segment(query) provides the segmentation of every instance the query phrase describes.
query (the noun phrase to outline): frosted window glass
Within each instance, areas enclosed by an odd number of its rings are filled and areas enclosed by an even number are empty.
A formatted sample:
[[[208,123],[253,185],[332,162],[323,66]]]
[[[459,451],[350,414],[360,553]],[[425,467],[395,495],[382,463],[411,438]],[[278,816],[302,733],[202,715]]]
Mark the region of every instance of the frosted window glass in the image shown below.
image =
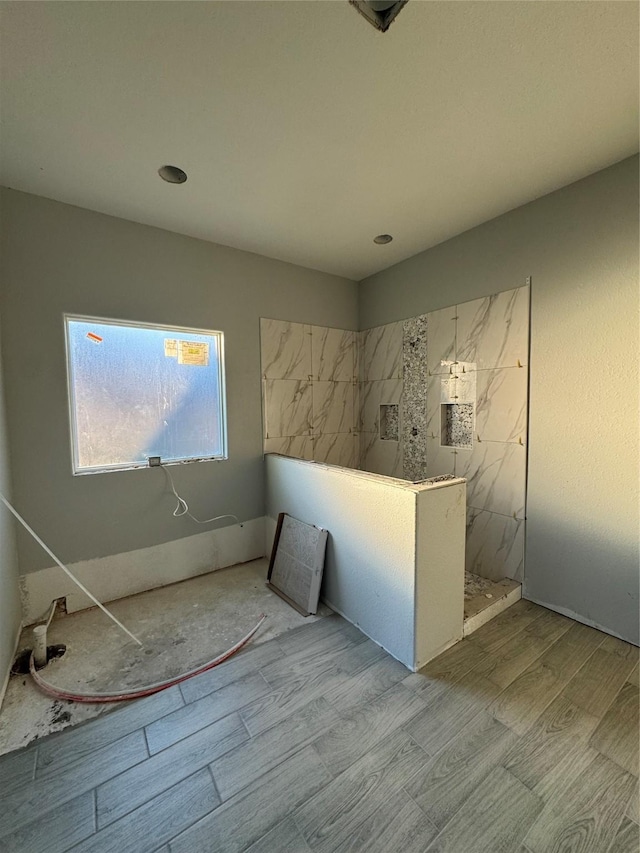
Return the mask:
[[[225,436],[221,333],[144,326],[67,317],[66,321],[74,460],[74,471],[146,465],[149,456],[159,456],[166,462],[205,458],[225,458]]]

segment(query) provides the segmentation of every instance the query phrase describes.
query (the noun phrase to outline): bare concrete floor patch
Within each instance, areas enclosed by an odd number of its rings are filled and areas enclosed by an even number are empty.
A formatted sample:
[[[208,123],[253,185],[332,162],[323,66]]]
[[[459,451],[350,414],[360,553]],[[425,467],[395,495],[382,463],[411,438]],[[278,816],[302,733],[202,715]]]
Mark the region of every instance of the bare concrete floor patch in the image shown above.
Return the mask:
[[[251,642],[259,644],[332,612],[322,605],[317,616],[303,617],[265,586],[268,560],[263,559],[228,568],[109,603],[110,610],[144,643],[142,649],[130,641],[97,607],[53,620],[48,633],[49,644],[64,643],[68,649],[63,657],[51,662],[42,672],[43,678],[59,687],[72,690],[98,692],[144,686],[188,671],[226,650],[249,632],[264,612],[268,618]],[[26,745],[33,740],[114,710],[112,705],[83,704],[54,700],[38,691],[28,676],[11,676],[0,716],[0,755]],[[32,646],[31,629],[26,629],[21,638],[19,649]]]

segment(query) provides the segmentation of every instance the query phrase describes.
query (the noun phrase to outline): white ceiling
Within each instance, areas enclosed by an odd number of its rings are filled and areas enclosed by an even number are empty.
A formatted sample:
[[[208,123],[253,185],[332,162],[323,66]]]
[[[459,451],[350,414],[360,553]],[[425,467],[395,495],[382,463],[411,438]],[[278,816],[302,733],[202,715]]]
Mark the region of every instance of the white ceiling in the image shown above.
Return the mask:
[[[358,280],[493,217],[620,160],[638,150],[638,5],[634,2],[435,2],[411,0],[386,35],[378,33],[344,0],[224,2],[2,2],[2,156],[0,183],[14,188]],[[190,178],[182,187],[161,182],[155,170],[167,163],[185,168]],[[373,245],[372,237],[385,231],[396,238],[387,246]]]

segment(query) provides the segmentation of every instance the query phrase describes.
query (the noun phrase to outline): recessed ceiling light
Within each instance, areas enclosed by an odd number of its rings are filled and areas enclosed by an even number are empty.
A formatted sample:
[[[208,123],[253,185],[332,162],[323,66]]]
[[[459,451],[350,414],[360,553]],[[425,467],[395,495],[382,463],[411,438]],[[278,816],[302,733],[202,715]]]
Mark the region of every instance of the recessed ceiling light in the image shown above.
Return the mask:
[[[158,173],[163,180],[170,183],[179,184],[185,183],[187,180],[187,174],[183,170],[176,166],[170,165],[164,165],[158,169]]]
[[[377,244],[382,245],[390,243],[393,239],[392,235],[386,234],[381,234],[374,237],[373,242]]]
[[[377,29],[382,32],[386,32],[393,21],[409,0],[348,0],[360,13],[364,17]]]

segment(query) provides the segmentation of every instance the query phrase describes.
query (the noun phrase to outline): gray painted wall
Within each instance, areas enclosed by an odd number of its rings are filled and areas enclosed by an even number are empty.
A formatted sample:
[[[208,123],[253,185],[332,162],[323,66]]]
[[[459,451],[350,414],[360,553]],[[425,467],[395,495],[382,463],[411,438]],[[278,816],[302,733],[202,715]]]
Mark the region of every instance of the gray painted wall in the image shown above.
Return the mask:
[[[225,334],[229,441],[229,461],[195,463],[172,469],[177,483],[195,513],[205,517],[230,512],[244,520],[264,516],[259,329],[259,316],[352,329],[357,328],[357,284],[348,280],[7,189],[1,191],[3,270],[2,332],[15,504],[58,556],[67,563],[141,548],[202,532],[190,519],[173,519],[174,499],[167,494],[161,472],[143,469],[72,477],[71,469],[63,321],[63,312],[222,330]],[[21,572],[28,572],[51,565],[51,560],[21,532],[18,541]]]
[[[21,613],[18,580],[18,566],[14,522],[12,517],[4,505],[0,505],[0,703],[2,700],[3,690],[12,661],[17,634],[20,627]],[[0,491],[11,501],[10,471],[6,424],[4,389],[2,374],[2,363],[0,357]]]
[[[360,284],[360,328],[368,328],[525,284],[527,275],[532,277],[530,420],[525,596],[638,643],[638,160],[636,156],[517,209],[367,279]]]

